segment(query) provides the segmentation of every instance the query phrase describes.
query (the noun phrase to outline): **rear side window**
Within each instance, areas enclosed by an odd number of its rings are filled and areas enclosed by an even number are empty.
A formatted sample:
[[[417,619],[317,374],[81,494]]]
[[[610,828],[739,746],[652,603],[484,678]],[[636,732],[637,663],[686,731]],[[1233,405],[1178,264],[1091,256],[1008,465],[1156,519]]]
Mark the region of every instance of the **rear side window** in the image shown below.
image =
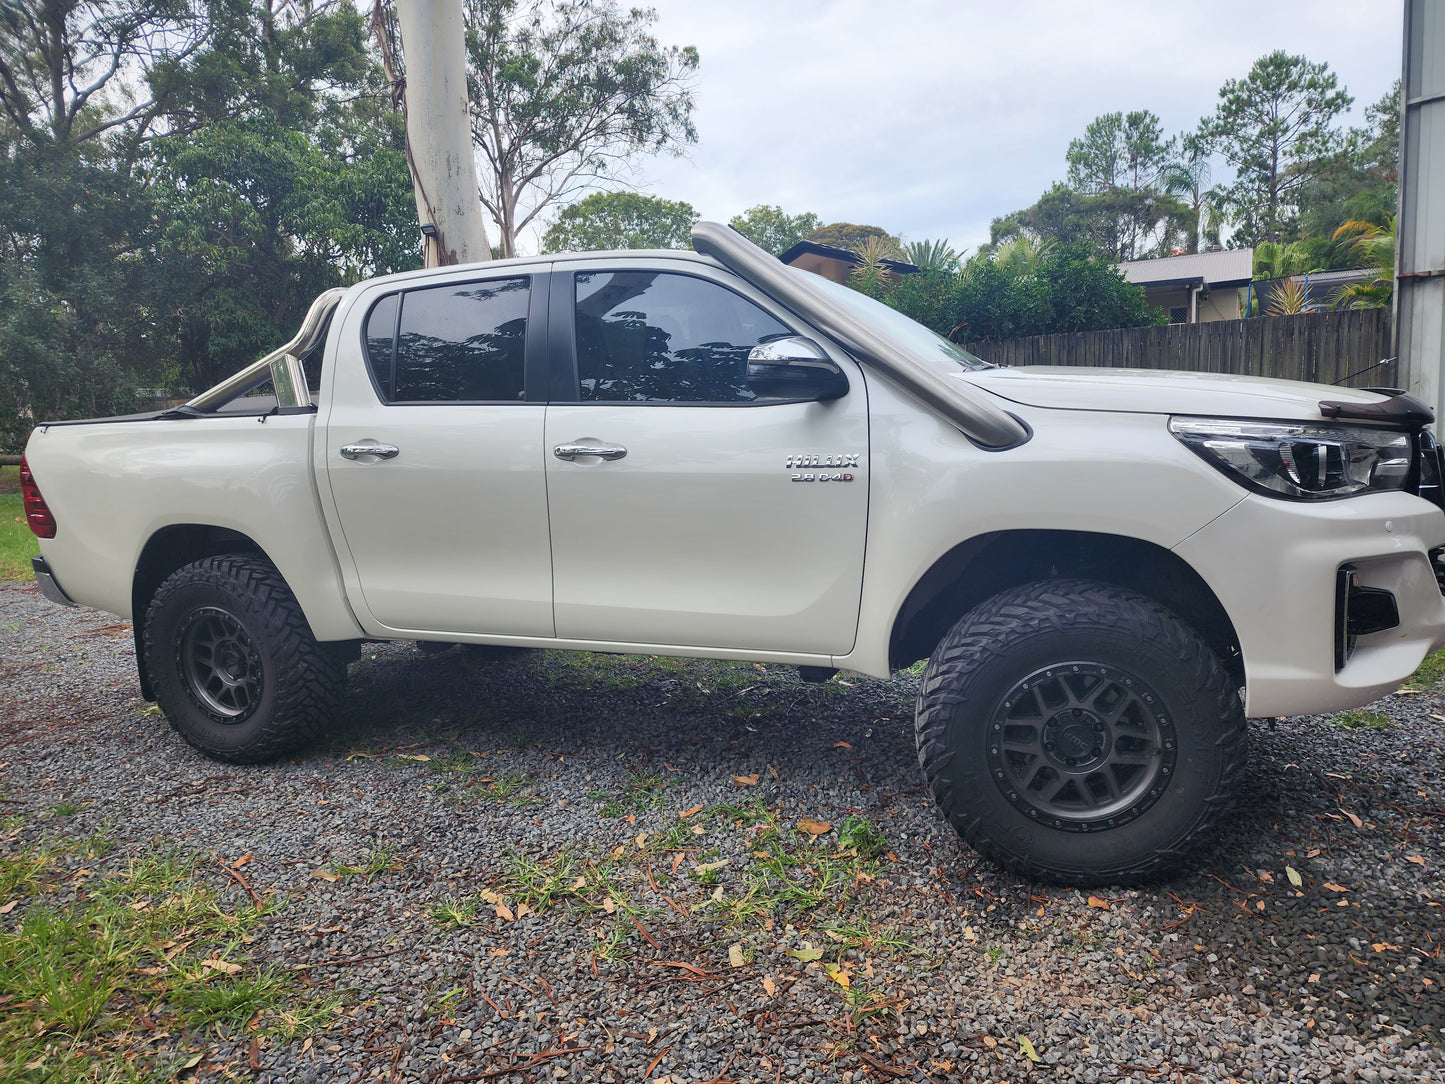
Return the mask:
[[[757,397],[746,384],[747,356],[755,345],[791,331],[764,311],[720,284],[688,275],[650,271],[580,272],[575,279],[575,317],[580,399],[586,401],[702,403],[723,404],[749,401]]]
[[[524,399],[524,348],[530,278],[520,277],[479,283],[455,284],[409,291],[381,299],[369,313],[365,333],[367,359],[378,390],[388,403],[520,401]]]

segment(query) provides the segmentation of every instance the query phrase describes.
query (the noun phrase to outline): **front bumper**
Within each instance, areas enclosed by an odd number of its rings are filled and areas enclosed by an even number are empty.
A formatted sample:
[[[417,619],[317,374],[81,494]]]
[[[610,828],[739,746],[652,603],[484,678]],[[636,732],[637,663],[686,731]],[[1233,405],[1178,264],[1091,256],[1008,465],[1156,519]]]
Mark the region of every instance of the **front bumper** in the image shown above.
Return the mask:
[[[1445,544],[1445,512],[1427,501],[1403,492],[1374,494],[1315,504],[1250,496],[1174,548],[1209,583],[1232,620],[1242,651],[1246,682],[1246,713],[1254,717],[1321,713],[1359,706],[1393,691],[1414,672],[1426,655],[1445,643],[1445,601],[1429,551]],[[1399,612],[1397,626],[1357,636],[1341,666],[1337,653],[1337,588],[1342,567],[1354,570],[1354,584],[1390,593]]]
[[[58,583],[44,558],[36,555],[32,560],[32,567],[38,587],[43,595],[51,601],[64,606],[71,607],[77,605],[64,591]]]

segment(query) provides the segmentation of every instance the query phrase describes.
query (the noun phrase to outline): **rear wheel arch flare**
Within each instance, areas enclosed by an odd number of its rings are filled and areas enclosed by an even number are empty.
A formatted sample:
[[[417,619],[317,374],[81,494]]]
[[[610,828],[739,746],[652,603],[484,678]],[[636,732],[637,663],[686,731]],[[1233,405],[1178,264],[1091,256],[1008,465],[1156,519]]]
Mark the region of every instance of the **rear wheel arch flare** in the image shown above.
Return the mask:
[[[149,604],[160,584],[179,568],[205,558],[225,554],[254,554],[270,560],[262,548],[251,538],[237,531],[211,524],[171,524],[158,530],[148,538],[136,560],[132,583],[131,608],[136,655],[143,698],[153,701],[154,695],[145,661],[144,625]]]

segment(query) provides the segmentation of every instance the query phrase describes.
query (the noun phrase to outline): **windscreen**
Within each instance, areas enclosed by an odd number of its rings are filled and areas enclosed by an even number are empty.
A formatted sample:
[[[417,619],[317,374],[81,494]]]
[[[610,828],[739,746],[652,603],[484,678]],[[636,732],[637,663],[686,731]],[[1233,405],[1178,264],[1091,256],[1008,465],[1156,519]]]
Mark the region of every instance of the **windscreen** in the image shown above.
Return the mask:
[[[955,373],[961,370],[975,370],[995,367],[894,309],[857,291],[806,271],[793,272],[806,277],[809,284],[822,291],[835,303],[855,317],[868,323],[881,333],[905,346],[920,360],[933,361],[935,369],[945,373]]]

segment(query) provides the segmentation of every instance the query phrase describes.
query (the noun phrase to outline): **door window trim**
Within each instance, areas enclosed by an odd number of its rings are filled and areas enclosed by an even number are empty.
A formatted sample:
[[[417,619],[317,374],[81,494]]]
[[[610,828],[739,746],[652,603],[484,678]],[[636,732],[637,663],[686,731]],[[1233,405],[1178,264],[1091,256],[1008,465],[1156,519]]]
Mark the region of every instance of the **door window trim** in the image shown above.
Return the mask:
[[[547,343],[548,311],[551,292],[548,281],[553,273],[545,269],[538,271],[522,271],[479,278],[407,285],[380,294],[369,303],[358,328],[363,365],[379,404],[388,407],[485,406],[540,404],[547,402],[548,358]],[[400,335],[400,324],[406,294],[432,289],[459,288],[520,278],[528,279],[528,300],[523,345],[523,398],[498,400],[443,399],[433,400],[389,400],[378,381],[372,364],[367,333],[371,317],[376,308],[390,298],[398,298],[393,327],[390,366],[391,383],[394,390]]]

